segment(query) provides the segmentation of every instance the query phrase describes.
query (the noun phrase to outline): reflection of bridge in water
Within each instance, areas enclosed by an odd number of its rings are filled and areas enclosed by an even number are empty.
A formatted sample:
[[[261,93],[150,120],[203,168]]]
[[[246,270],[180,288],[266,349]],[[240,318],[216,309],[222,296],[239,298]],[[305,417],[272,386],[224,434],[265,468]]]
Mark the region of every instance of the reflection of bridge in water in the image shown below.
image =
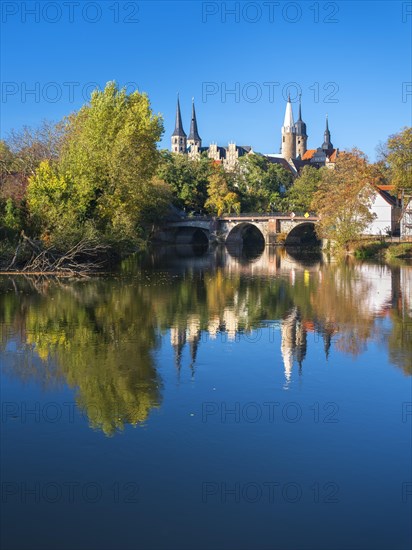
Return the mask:
[[[320,244],[315,232],[315,226],[319,219],[317,216],[308,214],[302,215],[288,215],[277,213],[271,214],[254,214],[228,215],[214,218],[202,217],[184,218],[178,221],[167,222],[157,236],[161,240],[181,244],[206,244],[214,241],[221,242],[231,245],[240,245],[250,241],[264,245],[277,244],[281,242],[292,245],[307,245]]]
[[[292,280],[296,272],[305,270],[317,271],[322,264],[324,255],[318,251],[303,256],[300,248],[272,246],[267,246],[259,249],[243,247],[235,244],[223,246],[209,246],[200,247],[190,244],[180,244],[178,245],[157,246],[152,249],[152,253],[148,259],[148,267],[160,266],[179,270],[190,269],[206,269],[212,272],[219,268],[224,268],[229,273],[238,273],[254,275],[288,274]]]

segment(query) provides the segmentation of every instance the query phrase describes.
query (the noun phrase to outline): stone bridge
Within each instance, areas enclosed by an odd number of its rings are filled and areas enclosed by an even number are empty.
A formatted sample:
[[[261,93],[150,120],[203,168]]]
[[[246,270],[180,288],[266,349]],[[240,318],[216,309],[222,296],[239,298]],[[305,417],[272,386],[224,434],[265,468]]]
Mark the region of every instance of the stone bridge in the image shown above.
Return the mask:
[[[262,245],[274,244],[282,242],[292,245],[314,244],[317,240],[315,232],[315,225],[319,218],[314,215],[258,214],[242,214],[240,215],[228,215],[214,218],[202,217],[184,218],[179,221],[170,222],[166,224],[158,234],[159,240],[181,244],[206,244],[210,242],[221,242],[230,245],[239,245],[248,240],[260,241]]]

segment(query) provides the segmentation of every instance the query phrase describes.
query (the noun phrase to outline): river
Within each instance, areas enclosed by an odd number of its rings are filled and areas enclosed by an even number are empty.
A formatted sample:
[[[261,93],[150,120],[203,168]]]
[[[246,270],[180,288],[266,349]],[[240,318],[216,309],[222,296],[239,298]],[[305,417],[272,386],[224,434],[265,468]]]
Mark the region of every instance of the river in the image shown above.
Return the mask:
[[[108,549],[265,549],[391,550],[411,548],[412,474],[411,469],[412,385],[412,265],[402,264],[392,266],[352,261],[334,263],[317,254],[304,257],[293,251],[266,247],[261,255],[218,248],[206,251],[186,247],[154,249],[142,259],[127,259],[116,273],[76,280],[22,276],[0,278],[1,443],[2,549]]]

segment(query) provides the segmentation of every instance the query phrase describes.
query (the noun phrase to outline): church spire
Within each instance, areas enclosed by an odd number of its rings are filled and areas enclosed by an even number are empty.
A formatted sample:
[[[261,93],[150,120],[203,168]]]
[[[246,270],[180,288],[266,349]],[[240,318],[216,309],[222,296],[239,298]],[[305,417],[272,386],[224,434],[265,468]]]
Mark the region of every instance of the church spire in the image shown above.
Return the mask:
[[[326,126],[324,134],[324,142],[322,145],[322,149],[328,151],[326,150],[331,150],[333,149],[333,145],[331,142],[331,136],[328,125],[328,115],[326,115]]]
[[[307,131],[305,122],[302,120],[301,107],[301,94],[299,94],[299,106],[298,119],[295,124],[296,142],[296,155],[302,159],[307,150]]]
[[[285,113],[283,128],[287,131],[293,131],[294,124],[292,106],[290,98],[290,94],[289,93]]]
[[[295,129],[292,106],[290,98],[290,94],[288,94],[288,99],[285,112],[284,123],[282,127],[282,147],[281,154],[288,162],[296,157]]]
[[[198,132],[196,114],[194,102],[194,98],[192,98],[192,114],[191,119],[190,132],[188,137],[188,141],[190,141],[195,142],[193,143],[199,142],[199,147],[200,145],[201,139]]]
[[[179,96],[178,94],[177,101],[175,127],[174,131],[171,137],[171,151],[176,153],[185,154],[187,146],[187,139],[183,127],[180,108]]]
[[[298,118],[297,122],[302,121],[301,112],[301,94],[299,94],[299,105]]]
[[[171,135],[174,136],[182,137],[186,138],[186,134],[183,129],[183,127],[180,108],[179,96],[178,94],[177,101],[176,114],[175,125],[175,129],[173,134]]]

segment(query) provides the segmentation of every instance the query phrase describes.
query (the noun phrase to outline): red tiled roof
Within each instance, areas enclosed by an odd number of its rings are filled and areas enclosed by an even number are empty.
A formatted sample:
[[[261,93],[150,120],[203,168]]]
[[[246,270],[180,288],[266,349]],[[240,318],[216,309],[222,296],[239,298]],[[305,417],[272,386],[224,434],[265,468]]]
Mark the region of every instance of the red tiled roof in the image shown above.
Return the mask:
[[[329,157],[329,161],[332,162],[336,162],[337,154],[337,149],[334,149],[330,156]]]
[[[381,190],[386,191],[392,191],[394,190],[394,186],[392,185],[377,185],[376,187]]]
[[[316,149],[308,149],[304,154],[302,158],[302,160],[309,160],[313,157],[316,152]]]

